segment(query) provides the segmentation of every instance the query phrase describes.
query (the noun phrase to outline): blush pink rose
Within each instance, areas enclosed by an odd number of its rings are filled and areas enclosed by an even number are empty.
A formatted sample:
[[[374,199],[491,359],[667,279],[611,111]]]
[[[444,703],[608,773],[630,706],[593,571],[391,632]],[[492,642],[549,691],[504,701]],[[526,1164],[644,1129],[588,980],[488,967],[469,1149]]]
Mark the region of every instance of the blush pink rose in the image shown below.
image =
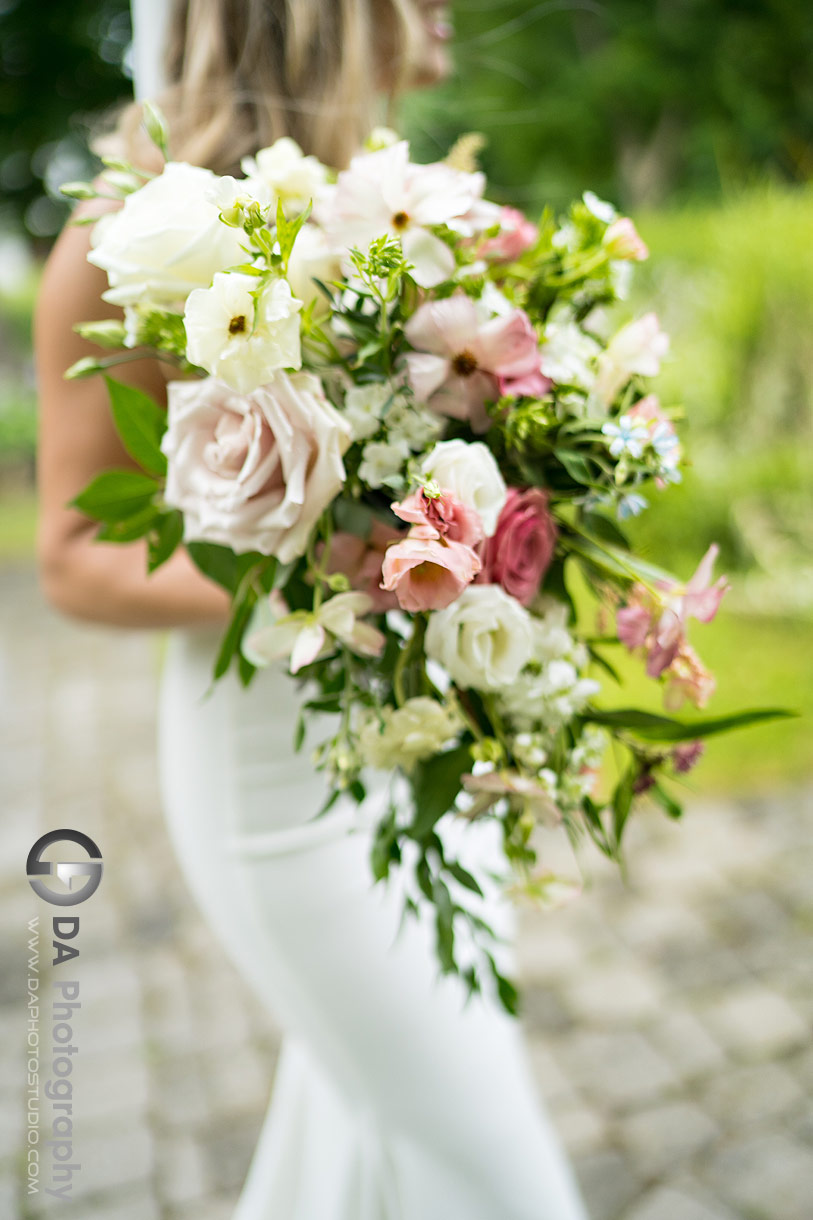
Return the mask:
[[[480,568],[480,559],[472,548],[461,542],[450,541],[438,535],[437,531],[428,525],[414,525],[405,539],[388,547],[382,567],[382,588],[395,592],[400,606],[411,613],[441,609],[451,604],[470,583]]]
[[[482,568],[476,579],[478,583],[498,584],[524,606],[529,605],[538,590],[554,556],[557,534],[556,525],[550,512],[546,493],[536,488],[520,489],[509,486],[505,503],[498,520],[496,531],[481,547]]]
[[[279,371],[270,383],[244,396],[214,378],[168,383],[168,428],[161,445],[168,459],[165,500],[184,513],[184,541],[201,540],[227,545],[239,554],[255,550],[288,562],[302,555],[315,522],[344,485],[345,474],[342,457],[351,441],[350,427],[326,398],[320,379],[303,371],[289,375]]]

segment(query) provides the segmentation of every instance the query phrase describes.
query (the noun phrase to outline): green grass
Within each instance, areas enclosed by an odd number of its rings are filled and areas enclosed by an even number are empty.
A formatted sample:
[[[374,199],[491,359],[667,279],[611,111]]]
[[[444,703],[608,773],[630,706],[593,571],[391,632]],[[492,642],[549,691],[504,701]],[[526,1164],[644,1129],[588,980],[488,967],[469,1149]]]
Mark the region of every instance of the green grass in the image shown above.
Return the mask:
[[[37,517],[36,498],[33,490],[23,489],[10,489],[4,492],[0,491],[0,562],[33,560]]]

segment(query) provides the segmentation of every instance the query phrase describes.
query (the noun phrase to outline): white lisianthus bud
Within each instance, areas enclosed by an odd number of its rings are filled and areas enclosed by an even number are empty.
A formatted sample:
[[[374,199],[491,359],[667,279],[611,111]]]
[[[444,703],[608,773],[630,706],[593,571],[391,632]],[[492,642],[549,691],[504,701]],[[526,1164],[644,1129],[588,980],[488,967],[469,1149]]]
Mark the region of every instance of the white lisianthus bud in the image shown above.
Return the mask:
[[[484,442],[468,443],[460,439],[437,442],[420,467],[423,474],[436,480],[441,487],[450,492],[465,505],[476,510],[480,516],[486,536],[490,536],[495,532],[499,515],[506,501],[506,486],[496,461]]]
[[[293,297],[287,280],[276,278],[263,288],[260,277],[239,273],[217,273],[211,288],[195,290],[189,295],[184,316],[187,339],[187,353],[189,361],[205,369],[240,393],[247,393],[269,382],[276,371],[282,369],[298,369],[301,365],[299,310],[302,302]]]
[[[489,691],[502,689],[514,683],[533,654],[533,637],[531,617],[522,605],[496,584],[468,585],[448,607],[431,613],[426,634],[426,653],[444,666],[459,687]]]

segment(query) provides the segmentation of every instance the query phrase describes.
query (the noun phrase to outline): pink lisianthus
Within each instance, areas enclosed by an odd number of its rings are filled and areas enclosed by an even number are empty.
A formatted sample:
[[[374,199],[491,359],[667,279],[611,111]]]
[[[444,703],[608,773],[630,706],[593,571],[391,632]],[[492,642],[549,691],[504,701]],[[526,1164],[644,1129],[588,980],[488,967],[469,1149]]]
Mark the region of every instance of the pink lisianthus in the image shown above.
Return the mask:
[[[520,308],[482,322],[474,302],[466,295],[459,293],[449,298],[422,304],[405,327],[405,335],[414,350],[405,357],[408,380],[417,399],[441,414],[468,421],[475,432],[484,432],[490,426],[484,403],[498,398],[503,392],[502,386],[529,379],[536,386],[543,382],[537,336],[527,315]]]
[[[619,639],[631,652],[643,648],[647,653],[647,673],[652,678],[660,677],[686,645],[686,630],[689,618],[693,617],[703,622],[710,622],[716,614],[721,600],[730,585],[724,576],[711,584],[712,569],[719,550],[716,544],[711,545],[689,581],[684,585],[674,581],[659,583],[654,593],[639,585],[633,588],[628,603],[617,612],[617,628]]]
[[[475,551],[468,545],[441,537],[436,529],[429,525],[414,525],[405,539],[388,547],[382,566],[381,588],[395,592],[400,606],[411,613],[441,609],[451,604],[470,583],[480,568],[480,561]]]
[[[519,209],[505,206],[500,210],[500,230],[495,236],[486,239],[477,247],[477,252],[480,256],[497,261],[511,262],[518,258],[537,241],[538,229]]]
[[[550,512],[546,493],[536,488],[521,489],[510,487],[494,534],[483,543],[480,552],[482,567],[476,582],[498,584],[509,594],[525,606],[529,605],[538,590],[554,556],[557,534],[556,526]]]
[[[398,604],[395,594],[382,589],[380,585],[384,555],[389,545],[403,538],[403,532],[376,520],[367,539],[344,531],[336,531],[332,537],[326,570],[327,574],[345,573],[353,589],[362,591],[370,597],[373,612],[379,613],[396,608]]]
[[[484,534],[483,523],[478,512],[470,506],[465,505],[448,490],[443,489],[436,495],[429,494],[425,488],[419,488],[400,502],[392,505],[392,511],[403,520],[413,524],[430,526],[443,538],[450,542],[459,542],[472,548],[482,541]]]
[[[603,242],[608,252],[612,258],[620,260],[645,261],[649,256],[649,249],[638,233],[632,219],[621,217],[612,222],[608,227],[604,236]]]

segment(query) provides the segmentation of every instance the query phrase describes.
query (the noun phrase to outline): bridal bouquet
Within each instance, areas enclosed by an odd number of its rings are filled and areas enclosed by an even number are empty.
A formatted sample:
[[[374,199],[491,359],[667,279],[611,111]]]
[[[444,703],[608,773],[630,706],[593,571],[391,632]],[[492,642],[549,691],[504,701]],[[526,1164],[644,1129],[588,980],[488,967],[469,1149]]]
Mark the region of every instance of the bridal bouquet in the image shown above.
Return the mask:
[[[690,620],[711,621],[728,586],[713,576],[714,546],[688,580],[677,579],[631,552],[623,523],[682,475],[676,417],[647,387],[669,346],[654,313],[617,327],[610,307],[624,296],[631,267],[648,253],[632,222],[588,192],[559,221],[547,210],[537,223],[484,199],[485,177],[475,169],[478,137],[464,137],[439,164],[413,164],[407,143],[382,128],[338,175],[285,138],[244,161],[240,180],[169,159],[157,176],[108,158],[101,188],[73,183],[66,194],[119,196],[124,206],[93,221],[91,260],[109,276],[105,299],[123,308],[123,319],[84,323],[79,333],[115,354],[80,361],[67,376],[87,376],[145,354],[176,365],[166,410],[139,391],[108,378],[113,418],[137,467],[101,473],[74,501],[110,543],[146,538],[151,572],[183,544],[198,568],[232,595],[232,615],[212,668],[217,680],[234,665],[244,683],[273,661],[312,683],[301,716],[335,715],[314,760],[330,777],[329,806],[344,792],[361,802],[370,768],[399,776],[400,789],[376,827],[370,867],[378,880],[399,864],[414,871],[407,910],[431,906],[441,967],[462,974],[472,992],[490,975],[505,1007],[514,1011],[517,993],[496,962],[493,930],[477,911],[483,882],[449,853],[438,824],[446,817],[499,819],[511,889],[549,903],[564,889],[560,878],[537,868],[536,826],[561,827],[574,847],[585,836],[618,861],[628,814],[643,793],[673,818],[682,812],[669,781],[694,766],[706,735],[779,713],[759,712],[693,721],[602,705],[600,679],[615,677],[604,647],[621,642],[662,686],[667,711],[706,704],[715,682],[686,638]],[[158,111],[145,107],[146,129],[167,157],[167,127]],[[466,924],[477,953],[461,955],[459,930]]]

